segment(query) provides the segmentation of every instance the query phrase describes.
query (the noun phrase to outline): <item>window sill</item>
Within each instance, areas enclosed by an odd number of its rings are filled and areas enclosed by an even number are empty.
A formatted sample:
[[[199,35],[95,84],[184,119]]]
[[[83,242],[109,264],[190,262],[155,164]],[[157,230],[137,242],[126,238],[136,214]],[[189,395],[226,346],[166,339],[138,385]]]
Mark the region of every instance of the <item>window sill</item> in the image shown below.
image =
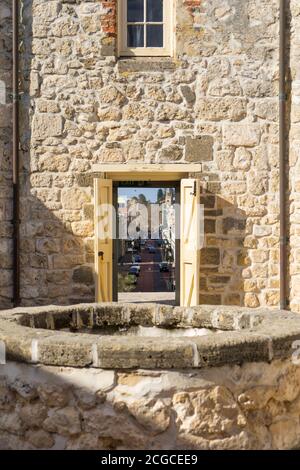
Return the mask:
[[[118,69],[120,73],[125,72],[138,72],[174,70],[176,66],[175,60],[171,57],[161,57],[157,56],[149,57],[129,57],[123,56],[118,58]]]

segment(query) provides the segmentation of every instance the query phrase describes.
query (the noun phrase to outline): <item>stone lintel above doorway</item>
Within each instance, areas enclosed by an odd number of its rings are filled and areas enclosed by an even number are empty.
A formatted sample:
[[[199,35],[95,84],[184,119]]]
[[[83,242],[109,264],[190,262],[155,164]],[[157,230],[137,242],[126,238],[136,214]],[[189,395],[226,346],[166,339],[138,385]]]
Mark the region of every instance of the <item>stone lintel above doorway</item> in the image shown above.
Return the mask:
[[[117,164],[98,163],[93,165],[92,170],[95,178],[102,177],[110,178],[114,180],[125,180],[129,179],[132,180],[167,181],[178,180],[182,178],[201,173],[202,171],[202,164],[147,164],[139,163]]]

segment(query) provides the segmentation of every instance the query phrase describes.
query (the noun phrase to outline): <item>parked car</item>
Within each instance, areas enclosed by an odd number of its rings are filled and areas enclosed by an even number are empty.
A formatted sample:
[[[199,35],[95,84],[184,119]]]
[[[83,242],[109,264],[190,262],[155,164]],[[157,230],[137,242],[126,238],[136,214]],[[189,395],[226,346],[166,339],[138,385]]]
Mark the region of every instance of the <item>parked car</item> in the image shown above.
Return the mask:
[[[168,262],[164,261],[159,264],[160,272],[168,272],[170,271],[169,264]]]
[[[134,258],[134,263],[140,263],[142,260],[141,256],[139,255],[135,255]]]
[[[154,246],[149,246],[148,248],[148,252],[152,254],[157,252],[156,251],[156,250]]]
[[[138,267],[136,266],[131,266],[128,272],[129,275],[134,275],[138,277],[140,273],[140,271]]]
[[[141,268],[139,264],[132,264],[134,265],[130,266],[136,268],[140,273]]]

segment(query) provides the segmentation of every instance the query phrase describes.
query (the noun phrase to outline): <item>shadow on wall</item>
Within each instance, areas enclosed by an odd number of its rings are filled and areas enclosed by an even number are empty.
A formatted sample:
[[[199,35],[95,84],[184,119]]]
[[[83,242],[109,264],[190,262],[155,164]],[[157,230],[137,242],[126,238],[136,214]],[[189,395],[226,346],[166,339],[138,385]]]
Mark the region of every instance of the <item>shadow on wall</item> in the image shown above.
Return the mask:
[[[72,213],[61,215],[62,219],[55,215],[56,210],[49,210],[40,199],[30,196],[24,196],[22,200],[22,215],[31,213],[29,217],[22,225],[21,234],[21,291],[22,305],[69,304],[87,302],[94,302],[95,296],[93,266],[94,259],[92,229],[93,223],[89,218],[89,213],[85,221],[71,222],[65,219],[75,220],[76,214]],[[83,239],[80,235],[82,228],[86,224],[89,228],[90,240]],[[39,191],[46,197],[52,198],[53,190],[46,188]],[[60,205],[55,200],[50,202],[52,206]],[[54,199],[60,191],[56,189]]]
[[[12,99],[11,95],[12,89],[12,79],[11,74],[12,70],[11,55],[12,42],[11,31],[11,0],[1,0],[0,9],[0,307],[6,308],[11,306],[12,291],[11,289],[12,281],[12,226],[11,222],[12,214],[12,163],[11,159],[12,151],[12,144],[11,140],[12,130]]]
[[[287,308],[297,311],[300,309],[296,299],[295,305],[293,305],[292,300],[293,297],[297,297],[297,293],[291,292],[292,288],[292,276],[291,267],[293,262],[294,262],[290,240],[291,240],[291,225],[292,205],[293,199],[291,196],[291,190],[293,190],[290,179],[292,175],[292,169],[295,164],[293,160],[298,158],[297,152],[294,151],[296,155],[291,155],[291,147],[290,143],[294,139],[290,139],[292,123],[292,85],[293,81],[291,65],[291,56],[292,22],[291,1],[289,0],[286,3],[287,14],[286,35],[286,48],[285,55],[287,71],[286,80],[286,94],[287,98],[286,105],[286,124],[285,128],[286,142],[286,148],[285,169],[286,175],[288,175],[286,186],[286,203],[287,225],[286,227],[287,231],[286,235],[287,243]]]
[[[33,97],[39,96],[40,80],[32,59],[32,34],[27,33],[32,30],[32,1],[28,0],[25,4],[22,26],[23,26],[24,53],[20,56],[21,87],[24,91],[21,107],[20,198],[20,209],[21,223],[20,227],[21,275],[21,293],[22,305],[69,304],[80,302],[94,302],[95,296],[93,267],[94,261],[93,216],[93,183],[92,176],[82,172],[66,173],[70,160],[63,147],[54,136],[42,144],[37,140],[33,140],[31,132],[32,119],[36,105]],[[47,113],[56,111],[47,107],[51,101],[39,101],[39,115],[47,117]],[[51,76],[51,71],[47,72],[47,65],[45,62],[45,76]],[[40,123],[41,132],[48,123]]]
[[[201,252],[200,261],[200,304],[222,305],[244,305],[245,295],[244,288],[243,275],[250,262],[247,249],[244,246],[247,221],[245,212],[240,209],[211,191],[203,189],[201,201],[205,209],[205,245]],[[210,185],[218,187],[218,183],[210,183]]]
[[[119,380],[119,386],[130,387],[130,380],[141,380],[133,373],[133,379],[126,373],[118,374],[112,370],[80,369],[57,370],[44,368],[36,371],[32,367],[15,363],[9,363],[3,367],[2,378],[7,390],[5,412],[11,412],[21,407],[21,411],[16,424],[18,429],[5,426],[0,431],[0,450],[28,449],[87,450],[143,449],[147,448],[166,449],[174,442],[174,432],[169,412],[170,397],[166,399],[141,397],[136,404],[128,404],[114,396],[112,392]],[[159,408],[158,414],[162,422],[157,425],[156,419],[157,411],[150,412],[156,403]],[[190,445],[184,438],[176,444],[184,447]],[[146,377],[146,386],[153,382],[153,378]],[[32,379],[33,372],[36,377]]]
[[[5,401],[3,417],[15,416],[14,424],[7,418],[0,430],[0,450],[34,450],[38,449],[57,450],[124,450],[211,449],[213,441],[215,449],[222,448],[231,449],[239,449],[244,441],[243,434],[246,422],[251,427],[251,419],[238,424],[241,416],[245,419],[227,383],[228,369],[225,377],[218,370],[219,380],[212,374],[208,377],[209,389],[201,373],[194,372],[192,379],[182,371],[154,371],[119,371],[95,369],[82,369],[55,367],[43,368],[13,363],[2,366],[1,383],[5,392]],[[207,432],[207,419],[215,421],[226,420],[228,430],[222,432],[208,423],[216,436],[214,441]],[[232,410],[230,420],[226,411],[229,402]],[[198,409],[199,396],[206,398]],[[194,394],[186,392],[188,387],[194,390]],[[200,430],[199,429],[199,412],[202,419]]]

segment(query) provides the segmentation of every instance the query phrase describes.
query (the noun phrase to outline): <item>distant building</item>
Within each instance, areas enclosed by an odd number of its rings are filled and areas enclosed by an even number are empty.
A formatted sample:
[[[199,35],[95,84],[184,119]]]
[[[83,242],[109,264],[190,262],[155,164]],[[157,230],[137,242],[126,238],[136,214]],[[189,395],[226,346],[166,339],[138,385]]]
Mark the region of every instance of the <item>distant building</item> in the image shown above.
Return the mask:
[[[172,188],[167,188],[164,201],[162,205],[162,238],[164,241],[164,255],[167,260],[171,261],[175,261],[175,238],[176,234],[175,225],[175,190]]]

